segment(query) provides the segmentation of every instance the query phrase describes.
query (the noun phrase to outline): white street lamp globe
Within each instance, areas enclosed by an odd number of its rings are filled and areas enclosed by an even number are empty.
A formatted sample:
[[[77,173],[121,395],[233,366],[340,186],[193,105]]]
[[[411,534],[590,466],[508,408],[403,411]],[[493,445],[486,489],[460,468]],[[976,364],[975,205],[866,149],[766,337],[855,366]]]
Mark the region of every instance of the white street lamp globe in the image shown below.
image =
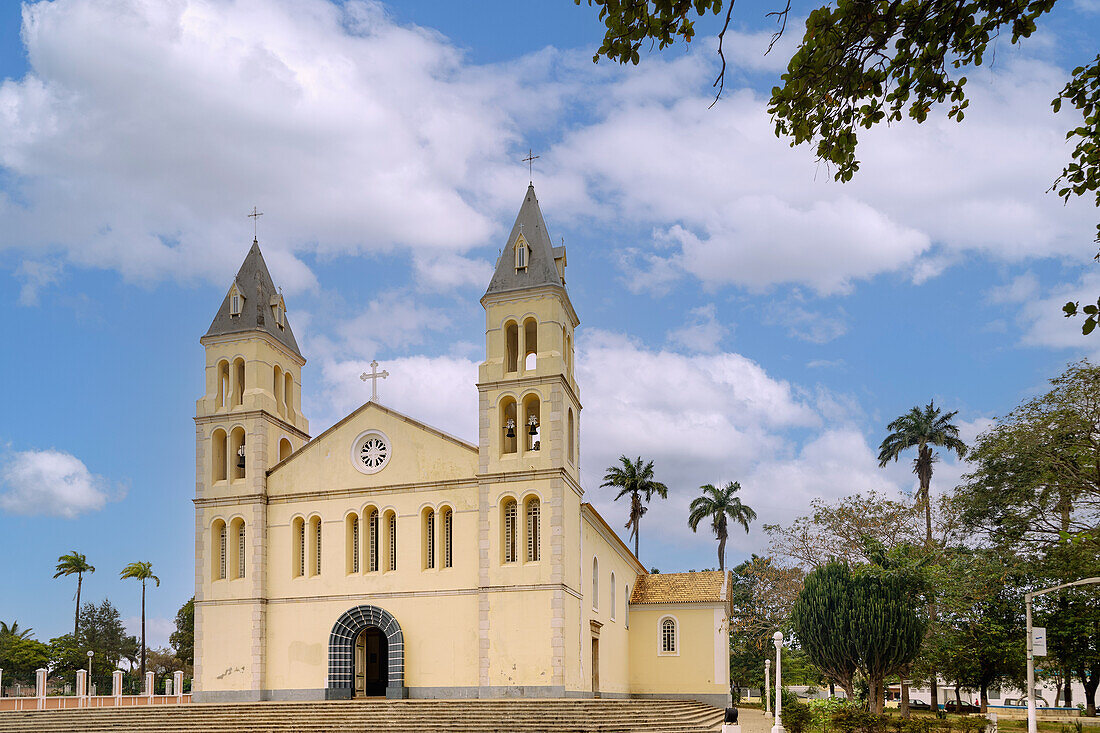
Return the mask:
[[[783,641],[783,635],[781,631],[777,631],[773,636],[774,643],[777,648],[781,646]]]

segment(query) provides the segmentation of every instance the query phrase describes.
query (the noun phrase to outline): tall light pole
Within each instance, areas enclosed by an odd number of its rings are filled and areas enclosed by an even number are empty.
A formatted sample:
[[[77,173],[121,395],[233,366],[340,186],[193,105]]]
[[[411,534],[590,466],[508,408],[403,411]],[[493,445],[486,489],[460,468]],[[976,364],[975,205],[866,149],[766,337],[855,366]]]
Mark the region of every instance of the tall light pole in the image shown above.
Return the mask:
[[[781,722],[781,693],[782,689],[781,680],[781,652],[783,637],[782,632],[778,631],[773,636],[773,640],[776,650],[776,688],[775,713],[775,723],[771,729],[771,733],[786,733]]]
[[[1037,728],[1034,687],[1034,659],[1032,619],[1032,599],[1037,596],[1069,587],[1100,583],[1100,577],[1092,577],[1043,589],[1025,594],[1026,640],[1027,686],[1027,725],[1028,733],[1037,733]]]
[[[87,652],[88,662],[88,674],[86,683],[85,696],[91,696],[92,676],[92,660],[94,655],[94,651],[90,650]]]
[[[763,693],[764,711],[766,718],[771,716],[769,703],[771,695],[770,673],[771,659],[765,659],[765,684]]]

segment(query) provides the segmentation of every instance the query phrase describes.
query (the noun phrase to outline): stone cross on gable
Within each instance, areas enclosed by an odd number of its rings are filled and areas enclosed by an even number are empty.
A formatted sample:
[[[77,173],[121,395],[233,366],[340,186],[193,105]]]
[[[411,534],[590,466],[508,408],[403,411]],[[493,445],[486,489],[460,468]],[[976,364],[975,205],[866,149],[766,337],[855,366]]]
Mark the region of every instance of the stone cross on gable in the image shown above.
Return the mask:
[[[388,371],[383,370],[380,373],[377,369],[379,363],[373,359],[370,365],[372,369],[370,374],[365,372],[359,376],[362,381],[372,380],[372,393],[371,402],[377,402],[377,379],[386,379],[389,375]]]

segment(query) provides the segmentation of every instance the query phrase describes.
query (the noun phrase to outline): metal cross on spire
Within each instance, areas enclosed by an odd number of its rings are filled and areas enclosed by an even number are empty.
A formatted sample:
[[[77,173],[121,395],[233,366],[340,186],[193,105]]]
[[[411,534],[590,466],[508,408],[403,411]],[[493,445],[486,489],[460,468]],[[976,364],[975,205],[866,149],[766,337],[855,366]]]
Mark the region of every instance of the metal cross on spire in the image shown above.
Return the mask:
[[[254,241],[257,241],[258,227],[257,228],[258,221],[258,217],[263,215],[263,213],[258,211],[257,207],[255,205],[252,212],[248,216],[249,218],[253,218],[254,226]]]
[[[363,381],[371,380],[372,384],[372,393],[371,402],[377,402],[377,379],[386,379],[389,375],[388,371],[384,370],[380,372],[377,370],[378,364],[377,360],[372,360],[371,365],[371,373],[364,372],[359,378]]]
[[[529,165],[529,175],[532,182],[533,182],[533,161],[541,156],[533,156],[533,151],[529,148],[529,155],[520,162],[527,162]]]

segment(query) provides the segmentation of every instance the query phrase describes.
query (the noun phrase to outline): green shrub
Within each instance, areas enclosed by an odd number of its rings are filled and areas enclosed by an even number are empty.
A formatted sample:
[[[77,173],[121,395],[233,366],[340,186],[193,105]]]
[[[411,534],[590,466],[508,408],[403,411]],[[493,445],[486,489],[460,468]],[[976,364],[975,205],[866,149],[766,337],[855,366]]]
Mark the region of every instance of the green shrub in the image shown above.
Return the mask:
[[[809,705],[805,704],[795,698],[790,701],[784,699],[781,714],[781,720],[784,728],[792,733],[806,733],[813,720],[813,712]]]

